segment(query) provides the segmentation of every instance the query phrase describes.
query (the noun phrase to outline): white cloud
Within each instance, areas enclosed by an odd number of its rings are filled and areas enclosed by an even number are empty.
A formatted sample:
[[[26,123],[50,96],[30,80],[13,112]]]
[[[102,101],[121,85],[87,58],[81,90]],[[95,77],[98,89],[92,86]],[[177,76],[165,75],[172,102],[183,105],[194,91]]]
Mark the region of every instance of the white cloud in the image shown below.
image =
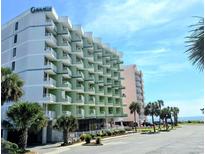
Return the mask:
[[[180,111],[179,116],[197,116],[201,115],[202,117],[202,114],[200,110],[200,109],[204,107],[204,103],[203,105],[204,99],[202,98],[196,98],[198,99],[187,100],[189,99],[185,100],[170,100],[166,101],[166,106],[175,106],[179,107]]]
[[[171,21],[174,17],[182,11],[190,6],[194,3],[198,2],[198,0],[189,0],[191,1],[184,0],[180,1],[174,0],[149,1],[134,0],[126,0],[126,1],[119,3],[121,1],[111,1],[107,1],[94,12],[98,16],[92,20],[85,26],[87,30],[91,30],[100,35],[111,35],[124,36],[129,35],[128,33],[137,31],[144,28],[161,24]],[[112,32],[112,34],[109,33]]]

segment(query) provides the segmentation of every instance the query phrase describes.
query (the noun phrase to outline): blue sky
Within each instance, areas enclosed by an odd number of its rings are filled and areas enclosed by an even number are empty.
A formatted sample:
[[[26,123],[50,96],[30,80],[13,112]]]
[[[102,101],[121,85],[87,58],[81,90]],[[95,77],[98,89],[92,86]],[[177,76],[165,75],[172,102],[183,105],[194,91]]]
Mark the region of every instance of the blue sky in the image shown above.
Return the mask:
[[[52,1],[44,0],[2,0],[2,25],[6,22],[32,6],[54,6],[58,14],[64,16],[69,16],[73,24],[82,24],[84,31],[92,31],[95,37],[101,37],[104,42],[109,44],[123,53],[123,59],[125,64],[135,64],[144,72],[145,96],[145,101],[147,102],[159,99],[163,99],[166,106],[178,106],[180,109],[180,116],[194,116],[201,115],[200,108],[203,108],[203,84],[203,73],[195,69],[188,60],[187,56],[184,52],[186,49],[184,42],[189,30],[188,26],[197,22],[197,19],[192,16],[203,16],[203,0],[142,0],[144,1],[136,0],[65,0]]]

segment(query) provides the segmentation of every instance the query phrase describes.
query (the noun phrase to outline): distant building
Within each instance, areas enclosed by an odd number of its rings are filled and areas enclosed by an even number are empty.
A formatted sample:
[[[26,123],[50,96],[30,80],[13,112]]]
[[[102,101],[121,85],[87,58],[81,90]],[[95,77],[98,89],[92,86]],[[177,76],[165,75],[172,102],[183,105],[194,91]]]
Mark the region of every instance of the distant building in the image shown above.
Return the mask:
[[[134,114],[130,114],[129,106],[133,101],[142,103],[141,104],[141,112],[139,116],[137,113],[136,117],[138,125],[142,124],[146,117],[144,115],[144,88],[143,75],[141,71],[137,70],[137,69],[136,65],[130,65],[124,67],[124,71],[122,73],[122,78],[123,76],[124,80],[122,80],[122,85],[126,88],[122,91],[125,96],[124,98],[123,96],[123,102],[126,106],[124,109],[124,113],[128,114],[126,115],[128,116],[123,118],[122,117],[124,126],[129,125],[133,125],[134,118]]]

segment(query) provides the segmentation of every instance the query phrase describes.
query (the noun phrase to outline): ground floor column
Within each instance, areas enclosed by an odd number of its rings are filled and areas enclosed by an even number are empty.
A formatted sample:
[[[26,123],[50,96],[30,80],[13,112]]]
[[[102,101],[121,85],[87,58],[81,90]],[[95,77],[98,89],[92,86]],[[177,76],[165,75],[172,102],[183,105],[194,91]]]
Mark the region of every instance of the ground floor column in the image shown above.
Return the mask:
[[[8,138],[8,130],[7,129],[3,129],[3,136],[2,136],[6,141]]]
[[[47,127],[43,127],[42,130],[42,144],[46,144],[47,142]]]

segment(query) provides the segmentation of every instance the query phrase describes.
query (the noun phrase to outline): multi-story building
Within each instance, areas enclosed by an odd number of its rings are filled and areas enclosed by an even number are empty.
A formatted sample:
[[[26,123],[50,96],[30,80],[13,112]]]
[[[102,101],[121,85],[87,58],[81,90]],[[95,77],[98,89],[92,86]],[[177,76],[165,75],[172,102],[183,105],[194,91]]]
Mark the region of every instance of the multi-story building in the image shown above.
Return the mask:
[[[2,61],[2,67],[9,67],[23,79],[25,83],[23,88],[25,93],[22,99],[23,101],[37,102],[42,105],[46,115],[50,120],[55,119],[63,114],[75,116],[78,120],[78,131],[84,131],[104,127],[106,119],[110,117],[119,117],[123,116],[122,93],[121,79],[120,70],[121,72],[120,64],[122,63],[120,54],[115,50],[102,43],[99,39],[93,38],[91,32],[84,32],[81,26],[73,26],[67,16],[58,16],[53,8],[49,7],[41,8],[35,8],[33,7],[8,22],[2,26],[2,49],[1,53]],[[45,137],[45,132],[52,132],[49,127],[43,131]],[[52,133],[49,133],[48,137],[53,141]]]
[[[127,106],[124,108],[124,112],[129,116],[123,118],[123,123],[125,126],[129,125],[133,125],[134,119],[134,115],[132,114],[130,114],[129,105],[133,102],[137,102],[141,103],[141,113],[138,115],[137,113],[136,116],[137,124],[140,125],[144,121],[146,117],[144,115],[144,90],[143,75],[141,71],[138,71],[136,65],[127,65],[129,66],[124,66],[124,69],[122,73],[122,77],[125,79],[122,81],[122,85],[126,88],[124,89],[123,90],[123,95],[124,93],[125,97],[123,97],[123,103]]]

